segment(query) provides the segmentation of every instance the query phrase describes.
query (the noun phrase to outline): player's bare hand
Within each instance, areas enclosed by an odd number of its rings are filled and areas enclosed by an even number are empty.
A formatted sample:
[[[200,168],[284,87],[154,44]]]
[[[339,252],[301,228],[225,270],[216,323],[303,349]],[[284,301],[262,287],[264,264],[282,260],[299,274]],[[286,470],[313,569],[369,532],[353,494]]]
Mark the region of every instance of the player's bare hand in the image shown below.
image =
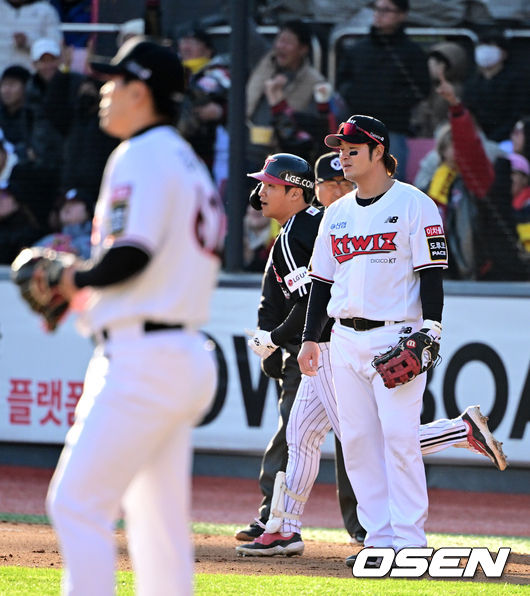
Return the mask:
[[[269,105],[274,106],[281,102],[285,97],[285,93],[284,88],[288,81],[287,77],[282,74],[278,74],[273,77],[265,81],[264,85],[264,89],[266,97],[268,101]]]
[[[297,358],[301,373],[310,376],[316,376],[319,362],[320,350],[318,343],[310,341],[305,341],[302,345]]]
[[[70,302],[79,289],[74,282],[74,275],[77,269],[75,265],[72,265],[64,270],[62,275],[58,284],[58,289],[63,296]]]

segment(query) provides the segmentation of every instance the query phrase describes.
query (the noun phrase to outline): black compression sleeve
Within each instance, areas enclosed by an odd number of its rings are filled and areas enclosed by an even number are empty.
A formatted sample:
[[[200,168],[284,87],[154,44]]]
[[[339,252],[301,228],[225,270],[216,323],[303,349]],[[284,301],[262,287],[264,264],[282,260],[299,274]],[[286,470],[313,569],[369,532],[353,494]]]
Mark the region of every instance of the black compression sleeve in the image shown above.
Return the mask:
[[[324,328],[329,319],[327,313],[327,306],[331,296],[331,284],[313,279],[310,294],[304,330],[302,337],[302,342],[307,341],[311,341],[318,342],[322,334]]]
[[[93,264],[89,261],[86,263],[88,268],[80,270],[75,273],[74,282],[77,287],[81,288],[86,286],[99,287],[105,287],[125,280],[140,272],[146,266],[150,259],[150,255],[142,249],[132,246],[121,246],[110,249],[97,264]]]
[[[296,336],[300,337],[301,330],[303,329],[306,314],[308,298],[297,301],[284,321],[271,332],[271,338],[275,345],[284,346]]]
[[[420,297],[422,306],[423,318],[437,321],[441,323],[442,319],[442,313],[444,301],[443,282],[443,270],[440,266],[421,270],[420,273]]]

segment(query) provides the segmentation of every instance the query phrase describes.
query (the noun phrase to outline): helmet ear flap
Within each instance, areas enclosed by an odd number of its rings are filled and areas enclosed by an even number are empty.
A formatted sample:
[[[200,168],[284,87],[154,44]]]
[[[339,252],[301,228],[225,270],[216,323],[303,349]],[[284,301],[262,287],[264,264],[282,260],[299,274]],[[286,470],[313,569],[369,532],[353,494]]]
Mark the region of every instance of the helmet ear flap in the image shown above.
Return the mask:
[[[260,182],[252,191],[249,198],[249,202],[252,208],[256,210],[261,211],[262,209],[261,201],[259,195],[259,193],[262,187],[262,183]]]

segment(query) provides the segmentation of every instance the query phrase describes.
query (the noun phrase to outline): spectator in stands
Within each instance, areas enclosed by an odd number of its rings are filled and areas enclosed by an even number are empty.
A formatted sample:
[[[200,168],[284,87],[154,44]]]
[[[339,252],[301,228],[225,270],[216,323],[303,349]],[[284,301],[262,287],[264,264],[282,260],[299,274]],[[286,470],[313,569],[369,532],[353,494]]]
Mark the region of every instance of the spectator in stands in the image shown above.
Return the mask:
[[[511,163],[512,197],[512,202],[518,235],[521,242],[527,253],[530,253],[530,162],[522,155],[518,153],[513,153],[508,156]]]
[[[47,116],[44,104],[47,91],[50,81],[57,75],[61,62],[61,49],[57,43],[51,39],[42,38],[35,41],[32,46],[31,51],[35,72],[30,78],[26,86],[26,106],[31,111],[32,127],[30,142],[29,155],[32,161],[48,167],[59,172],[62,165],[63,139],[60,133],[52,124]]]
[[[32,120],[31,113],[26,104],[26,85],[30,77],[30,72],[22,66],[15,65],[5,69],[0,79],[0,127],[3,131],[5,138],[14,145],[18,158],[22,163],[29,159],[28,153],[29,143],[32,131]]]
[[[39,227],[35,218],[28,208],[20,201],[15,183],[5,181],[0,184],[0,264],[10,264],[23,247],[31,246],[41,234]]]
[[[289,21],[282,25],[271,49],[251,72],[247,86],[247,118],[249,130],[249,168],[260,169],[268,154],[276,152],[289,152],[300,156],[311,162],[325,149],[321,142],[328,131],[337,129],[337,119],[346,116],[338,95],[332,93],[331,85],[310,63],[311,31],[308,25],[299,21]]]
[[[510,133],[515,123],[521,116],[529,111],[530,104],[527,81],[527,73],[510,58],[509,41],[497,32],[489,32],[481,35],[475,47],[474,53],[477,67],[476,71],[466,82],[462,99],[464,103],[474,115],[479,125],[489,139],[499,142],[509,138]]]
[[[226,60],[217,54],[211,36],[204,30],[197,26],[193,26],[182,33],[178,41],[178,48],[183,64],[190,73],[187,95],[182,105],[178,127],[181,133],[190,143],[209,168],[219,188],[222,189],[228,176],[228,138],[226,127],[230,74]]]
[[[11,65],[19,65],[31,70],[32,66],[30,51],[33,42],[42,37],[55,40],[60,46],[62,42],[62,34],[60,30],[60,20],[56,9],[46,0],[0,0],[0,72]]]
[[[14,150],[13,145],[6,140],[3,135],[3,132],[0,128],[0,184],[1,184],[9,180],[12,171],[14,167],[18,162],[18,158]]]
[[[84,190],[72,188],[68,190],[61,199],[57,208],[57,224],[59,231],[45,236],[35,243],[40,246],[46,246],[58,250],[72,252],[87,260],[90,256],[91,219],[97,195],[91,195]]]
[[[510,145],[507,151],[510,152],[514,152],[523,155],[526,159],[530,161],[530,116],[525,116],[517,121],[510,134]]]
[[[408,0],[376,0],[373,8],[374,12],[373,23],[368,36],[337,56],[337,88],[349,106],[349,113],[368,114],[385,122],[389,130],[392,152],[398,161],[396,177],[405,181],[407,159],[407,137],[411,135],[411,117],[413,109],[428,95],[430,88],[430,81],[427,63],[427,57],[419,45],[409,39],[404,28],[409,6]]]
[[[280,230],[277,222],[263,216],[262,212],[254,209],[249,204],[243,222],[244,254],[243,262],[245,271],[256,272],[263,272],[268,259],[269,253],[276,237]]]
[[[83,78],[80,83],[74,82],[65,77],[55,78],[47,96],[49,107],[48,114],[54,124],[61,127],[61,131],[64,136],[64,163],[60,183],[60,189],[83,188],[89,196],[97,196],[105,164],[109,155],[118,144],[118,140],[103,132],[99,125],[98,111],[100,82],[90,77]],[[73,95],[69,99],[67,109],[61,110],[58,103],[62,94],[62,89]]]
[[[512,205],[511,180],[511,163],[506,157],[499,157],[492,163],[485,151],[472,117],[455,93],[454,86],[442,76],[437,90],[449,104],[449,130],[439,138],[438,144],[441,160],[426,191],[438,203],[443,218],[449,248],[450,264],[449,274],[456,279],[513,280],[529,279],[529,269],[519,245]]]
[[[437,129],[447,121],[448,104],[436,91],[440,78],[440,73],[453,84],[456,94],[461,96],[464,82],[468,75],[468,57],[466,51],[461,44],[451,41],[434,44],[428,53],[428,65],[431,83],[431,89],[427,98],[421,102],[414,114],[412,123],[416,136],[434,138]]]
[[[69,56],[68,62],[71,69],[77,72],[83,73],[86,71],[87,53],[87,48],[91,35],[87,32],[75,32],[66,32],[64,35],[64,48],[65,54]],[[51,0],[51,3],[56,10],[62,23],[74,23],[87,24],[91,22],[92,18],[92,0]]]

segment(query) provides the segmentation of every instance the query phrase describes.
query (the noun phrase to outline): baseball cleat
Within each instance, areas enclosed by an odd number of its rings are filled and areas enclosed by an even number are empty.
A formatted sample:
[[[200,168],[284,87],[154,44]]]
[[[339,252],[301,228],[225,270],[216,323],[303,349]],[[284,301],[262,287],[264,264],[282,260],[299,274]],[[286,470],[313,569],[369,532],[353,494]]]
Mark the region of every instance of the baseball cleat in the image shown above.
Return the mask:
[[[350,537],[350,544],[363,546],[366,535],[366,531],[363,529],[364,530],[359,530],[355,532],[353,536]]]
[[[477,453],[487,456],[496,466],[502,472],[507,466],[507,460],[502,448],[502,443],[496,440],[490,431],[487,424],[488,417],[483,416],[480,410],[480,406],[476,405],[467,408],[461,417],[468,429],[467,441],[469,448]]]
[[[296,533],[292,533],[284,536],[280,533],[269,533],[265,532],[253,542],[248,544],[237,546],[236,549],[237,554],[241,556],[265,556],[282,555],[287,556],[302,555],[305,546],[300,534]]]
[[[372,557],[367,557],[366,562],[364,566],[366,569],[370,568],[374,568],[378,569],[381,565],[383,557],[379,556],[370,556]],[[346,558],[345,562],[347,566],[351,568],[354,566],[357,557],[357,553]]]
[[[238,530],[235,535],[236,540],[248,542],[251,542],[257,538],[262,535],[265,530],[265,526],[259,519],[255,519],[255,521],[249,524],[246,528]]]

